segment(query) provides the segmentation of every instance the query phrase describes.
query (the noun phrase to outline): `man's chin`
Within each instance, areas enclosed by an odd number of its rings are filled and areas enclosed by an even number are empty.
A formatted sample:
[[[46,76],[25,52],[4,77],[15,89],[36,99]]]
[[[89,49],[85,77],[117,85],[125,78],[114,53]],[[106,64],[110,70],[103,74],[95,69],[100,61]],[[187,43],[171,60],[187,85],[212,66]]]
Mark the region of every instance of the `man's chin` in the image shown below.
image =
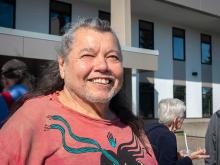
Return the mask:
[[[106,92],[100,91],[96,91],[98,92],[92,91],[94,92],[88,91],[87,93],[83,94],[81,92],[81,96],[89,102],[94,103],[101,103],[106,104],[110,102],[110,101],[115,95],[115,94],[119,93],[115,90],[110,90],[112,91],[104,91]]]
[[[87,100],[92,103],[100,103],[105,104],[109,103],[112,97],[87,97]]]

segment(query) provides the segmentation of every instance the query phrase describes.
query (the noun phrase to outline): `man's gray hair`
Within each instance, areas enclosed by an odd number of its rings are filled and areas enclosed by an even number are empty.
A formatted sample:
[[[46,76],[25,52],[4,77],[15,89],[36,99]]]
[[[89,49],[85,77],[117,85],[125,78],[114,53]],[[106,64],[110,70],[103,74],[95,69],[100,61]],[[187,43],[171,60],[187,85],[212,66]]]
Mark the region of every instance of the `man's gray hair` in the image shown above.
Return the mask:
[[[108,21],[102,20],[98,18],[82,18],[78,20],[78,22],[70,24],[65,27],[66,31],[64,35],[62,37],[60,49],[58,50],[59,56],[61,56],[65,58],[67,57],[72,48],[72,45],[74,41],[76,31],[81,28],[85,28],[92,29],[99,32],[108,32],[112,33],[116,40],[118,47],[118,48],[121,53],[121,49],[119,41],[115,33],[111,27]]]
[[[159,120],[160,123],[167,125],[171,124],[174,119],[178,117],[180,118],[184,118],[185,116],[186,107],[183,101],[180,100],[175,98],[166,98],[168,99],[164,99],[159,102],[158,110]]]

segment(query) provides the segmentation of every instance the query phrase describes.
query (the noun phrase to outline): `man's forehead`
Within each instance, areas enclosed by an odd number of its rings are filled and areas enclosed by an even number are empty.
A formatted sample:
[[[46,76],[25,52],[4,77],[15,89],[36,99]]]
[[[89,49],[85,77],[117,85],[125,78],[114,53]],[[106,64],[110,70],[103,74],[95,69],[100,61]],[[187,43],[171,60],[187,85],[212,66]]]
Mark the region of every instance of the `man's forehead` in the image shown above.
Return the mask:
[[[82,52],[94,52],[96,51],[92,48],[88,47],[84,48],[83,48],[79,51]]]
[[[82,44],[82,43],[89,44],[98,44],[95,42],[100,40],[98,39],[105,40],[100,42],[102,42],[102,44],[107,42],[110,47],[111,44],[113,40],[114,46],[116,43],[117,47],[119,46],[117,40],[117,39],[113,33],[111,32],[104,32],[96,30],[92,28],[81,28],[76,31],[75,32],[73,39],[73,42],[75,46],[78,46]],[[88,48],[87,52],[88,51],[92,51],[93,50]]]
[[[82,28],[78,28],[75,32],[75,38],[79,39],[77,38],[79,37],[86,36],[84,37],[91,35],[92,32],[95,36],[95,34],[110,35],[113,36],[114,39],[115,37],[111,31],[102,31],[94,28],[84,27],[80,27]]]

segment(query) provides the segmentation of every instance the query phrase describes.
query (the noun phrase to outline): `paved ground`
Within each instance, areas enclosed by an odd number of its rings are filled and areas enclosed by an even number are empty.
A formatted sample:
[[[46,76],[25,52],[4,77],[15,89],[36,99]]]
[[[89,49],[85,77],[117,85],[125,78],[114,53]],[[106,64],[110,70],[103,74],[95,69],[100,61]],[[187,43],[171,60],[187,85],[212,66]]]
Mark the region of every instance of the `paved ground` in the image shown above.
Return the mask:
[[[204,145],[205,140],[204,137],[187,137],[188,146],[191,151],[195,151],[196,149],[200,147],[204,148],[205,144]],[[184,136],[182,135],[177,135],[176,138],[177,136],[177,140],[178,150],[186,149],[184,140]],[[197,165],[204,165],[204,160],[197,160],[192,162],[194,163],[192,164]]]
[[[185,119],[182,127],[182,131],[184,130],[188,136],[187,137],[188,144],[189,148],[191,151],[195,151],[198,147],[204,148],[205,144],[204,145],[205,139],[205,135],[207,128],[209,120],[210,119]],[[181,133],[176,135],[177,139],[178,150],[181,150],[186,148],[185,145],[183,133]],[[204,160],[197,160],[192,162],[195,165],[204,165]],[[146,127],[149,123],[150,124],[158,121],[156,120],[148,120],[146,122],[145,120]]]

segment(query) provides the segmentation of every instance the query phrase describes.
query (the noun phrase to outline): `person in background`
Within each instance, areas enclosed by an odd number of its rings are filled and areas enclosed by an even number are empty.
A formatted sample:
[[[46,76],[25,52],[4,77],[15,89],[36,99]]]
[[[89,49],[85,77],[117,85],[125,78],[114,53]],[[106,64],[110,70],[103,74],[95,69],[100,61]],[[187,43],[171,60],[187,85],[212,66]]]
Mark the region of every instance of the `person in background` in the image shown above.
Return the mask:
[[[206,134],[205,139],[205,147],[207,152],[210,156],[209,158],[205,159],[205,165],[219,165],[220,163],[220,110],[217,110],[212,116],[209,122],[209,123]]]
[[[27,65],[22,61],[17,59],[13,59],[8,61],[2,66],[1,71],[1,82],[3,89],[3,90],[0,94],[0,122],[2,123],[8,116],[10,112],[10,108],[13,103],[17,101],[25,94],[32,89],[34,81],[34,76],[31,75],[28,71]]]
[[[183,123],[185,115],[186,108],[184,102],[178,99],[168,98],[169,99],[164,99],[159,102],[158,111],[159,119],[159,123],[155,123],[151,125],[146,129],[146,133],[152,146],[157,159],[159,165],[192,165],[192,160],[197,159],[207,158],[208,156],[206,154],[204,149],[199,149],[196,151],[192,153],[187,156],[183,156],[184,154],[182,151],[178,153],[177,150],[177,146],[176,137],[174,133],[177,129],[180,129]]]
[[[46,164],[61,165],[73,164],[86,165],[90,164],[95,165],[120,165],[124,164],[131,165],[135,164],[158,165],[150,144],[144,132],[143,124],[138,118],[133,115],[131,110],[127,106],[120,91],[123,83],[123,77],[122,54],[120,45],[117,37],[107,22],[96,18],[88,18],[81,20],[75,24],[63,35],[58,60],[48,65],[47,72],[42,79],[41,83],[35,93],[32,93],[32,98],[28,98],[5,124],[0,132],[0,164],[21,165],[25,164],[34,165]]]

